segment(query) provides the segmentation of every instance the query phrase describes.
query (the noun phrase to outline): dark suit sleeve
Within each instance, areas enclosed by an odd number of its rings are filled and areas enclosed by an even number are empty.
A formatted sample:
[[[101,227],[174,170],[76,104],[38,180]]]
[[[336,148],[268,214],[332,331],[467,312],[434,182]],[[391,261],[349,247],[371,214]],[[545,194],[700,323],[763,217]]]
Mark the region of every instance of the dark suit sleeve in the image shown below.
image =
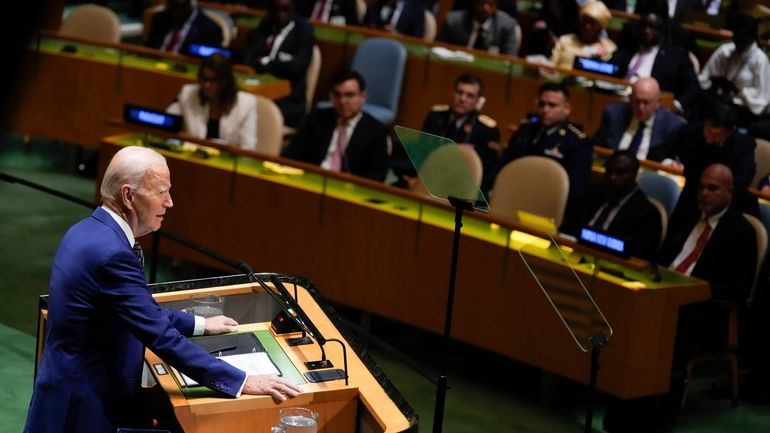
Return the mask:
[[[163,42],[165,35],[168,30],[167,20],[168,22],[167,14],[161,11],[152,16],[150,24],[147,38],[144,45],[151,48],[159,49]]]
[[[317,138],[314,132],[315,118],[315,113],[311,113],[302,125],[288,147],[282,152],[282,156],[290,159],[312,163],[311,158],[313,140]]]
[[[635,256],[654,263],[656,259],[659,248],[661,244],[662,228],[661,216],[657,208],[648,201],[647,197],[642,194],[640,200],[645,200],[647,205],[641,208],[639,220],[640,223],[635,225],[636,229],[631,237],[634,244],[632,254]]]
[[[165,311],[155,302],[146,286],[142,270],[133,254],[126,250],[118,250],[106,260],[100,271],[101,289],[105,303],[133,335],[164,360],[205,386],[232,396],[237,394],[245,378],[245,373],[220,360],[214,358],[191,342],[177,331]]]
[[[420,38],[424,37],[425,27],[425,19],[424,17],[425,9],[414,2],[407,2],[404,12],[397,23],[396,27],[398,32],[404,35]]]
[[[195,324],[195,318],[193,314],[186,313],[172,308],[163,308],[164,312],[171,322],[173,327],[177,329],[182,335],[189,337],[193,335]]]
[[[613,148],[618,147],[610,144],[612,140],[612,129],[616,129],[613,123],[612,115],[610,111],[612,106],[608,106],[603,110],[601,123],[593,138],[594,144],[606,148]]]
[[[757,258],[756,236],[752,227],[741,215],[736,213],[736,222],[733,230],[728,233],[720,244],[721,258],[726,262],[712,268],[720,268],[712,271],[714,275],[709,281],[712,298],[737,302],[747,299],[753,285]]]
[[[680,156],[685,136],[688,135],[683,131],[689,128],[680,128],[668,136],[661,145],[650,148],[648,152],[647,160],[662,161],[667,158],[675,159]]]
[[[750,187],[756,172],[755,148],[756,144],[755,140],[745,135],[740,135],[735,137],[736,143],[736,165],[733,173],[735,177],[734,181],[736,186],[744,189]]]
[[[575,138],[574,147],[568,160],[564,161],[569,177],[570,184],[569,193],[570,201],[580,197],[584,189],[588,186],[593,158],[593,152],[592,145],[589,139],[583,139]]]

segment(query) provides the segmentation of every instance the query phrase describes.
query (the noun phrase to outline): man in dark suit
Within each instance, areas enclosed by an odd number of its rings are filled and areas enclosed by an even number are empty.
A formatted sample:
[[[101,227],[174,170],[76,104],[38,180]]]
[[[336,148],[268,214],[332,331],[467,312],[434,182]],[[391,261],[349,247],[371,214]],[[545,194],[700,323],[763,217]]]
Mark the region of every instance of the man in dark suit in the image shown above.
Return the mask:
[[[497,0],[473,0],[472,6],[464,10],[450,11],[447,15],[444,23],[438,33],[437,40],[448,43],[502,54],[517,55],[519,42],[516,38],[516,19],[497,9]]]
[[[724,104],[717,104],[706,114],[704,122],[694,122],[686,124],[648,155],[648,159],[664,162],[683,169],[685,180],[685,184],[670,220],[671,225],[680,223],[697,210],[697,191],[700,178],[705,168],[714,163],[721,163],[730,168],[734,180],[735,192],[731,201],[738,210],[758,216],[757,198],[747,191],[755,175],[756,165],[754,157],[755,141],[750,137],[736,130],[736,116],[732,108]]]
[[[364,21],[366,26],[398,34],[420,38],[424,37],[426,4],[421,0],[377,0],[368,6]]]
[[[600,126],[594,137],[596,145],[613,149],[628,149],[640,159],[645,159],[649,151],[662,144],[666,138],[680,128],[684,123],[680,118],[664,108],[660,107],[660,89],[656,80],[650,76],[639,79],[632,87],[632,91],[629,103],[617,103],[606,106],[603,113]]]
[[[528,155],[547,156],[561,163],[569,177],[570,188],[567,209],[574,205],[587,185],[592,163],[593,151],[591,143],[580,130],[569,121],[568,117],[571,111],[570,92],[564,84],[546,82],[539,87],[538,112],[537,120],[522,124],[510,140],[494,169],[485,175],[484,191],[490,190],[494,185],[495,178],[503,166],[517,158]]]
[[[461,145],[472,145],[474,149],[481,159],[484,172],[491,170],[496,162],[498,153],[500,134],[495,120],[481,113],[477,109],[480,100],[483,96],[483,83],[478,76],[470,74],[462,74],[455,82],[449,105],[435,105],[427,115],[423,124],[422,131],[447,138]]]
[[[661,251],[659,263],[681,273],[708,281],[711,291],[711,300],[688,305],[680,308],[671,374],[671,383],[667,394],[645,398],[619,401],[611,405],[604,418],[604,427],[607,432],[646,432],[669,431],[678,414],[685,387],[683,370],[686,363],[695,353],[705,350],[720,350],[726,341],[728,310],[726,306],[716,301],[740,302],[747,298],[753,285],[757,260],[757,247],[755,231],[744,217],[730,206],[734,191],[732,173],[726,165],[712,164],[704,170],[699,180],[697,203],[699,208],[684,222],[670,225]]]
[[[153,16],[151,21],[147,39],[145,45],[149,47],[179,53],[188,54],[190,44],[199,44],[208,46],[221,47],[223,40],[222,29],[218,24],[204,14],[202,10],[192,5],[191,0],[167,0],[165,8]]]
[[[650,76],[656,79],[663,91],[672,92],[676,99],[675,103],[684,110],[688,109],[688,105],[697,94],[699,87],[692,63],[687,52],[683,48],[665,43],[661,35],[664,19],[654,13],[648,13],[641,18],[640,39],[640,44],[633,48],[625,48],[619,47],[610,61],[619,66],[618,74],[633,82],[642,77]]]
[[[292,141],[291,145],[283,151],[283,156],[289,158],[317,165],[329,170],[347,172],[383,182],[388,171],[387,132],[386,127],[370,115],[362,110],[366,97],[366,88],[364,79],[358,72],[347,70],[340,73],[333,79],[331,95],[333,108],[316,109],[312,111]]]
[[[296,5],[297,13],[309,20],[315,22],[324,22],[339,25],[361,25],[358,14],[356,0],[297,0]]]
[[[170,174],[164,158],[152,149],[140,147],[127,147],[117,153],[108,166],[101,187],[103,206],[69,229],[58,249],[52,266],[45,343],[31,400],[25,432],[52,432],[93,433],[114,432],[119,427],[142,427],[143,417],[139,392],[145,346],[194,380],[226,396],[235,397],[241,394],[270,394],[281,400],[300,392],[297,387],[275,376],[248,376],[244,372],[212,356],[183,336],[237,332],[237,322],[223,315],[206,319],[176,310],[161,308],[155,301],[146,286],[141,249],[135,239],[159,229],[166,211],[174,205],[170,195]]]
[[[582,227],[592,227],[628,240],[628,250],[630,255],[655,262],[662,235],[662,224],[659,211],[648,199],[646,195],[637,186],[637,176],[640,163],[633,153],[627,150],[620,150],[613,153],[608,159],[605,166],[604,183],[588,189],[576,211],[563,225],[562,232],[577,235]]]
[[[291,84],[291,94],[275,101],[282,112],[285,124],[296,128],[304,118],[307,104],[306,93],[307,86],[306,76],[312,57],[313,46],[315,42],[312,26],[304,19],[295,14],[293,0],[270,0],[266,18],[260,21],[259,26],[249,33],[243,55],[243,63],[250,65],[258,72],[271,74],[279,78],[289,80]]]

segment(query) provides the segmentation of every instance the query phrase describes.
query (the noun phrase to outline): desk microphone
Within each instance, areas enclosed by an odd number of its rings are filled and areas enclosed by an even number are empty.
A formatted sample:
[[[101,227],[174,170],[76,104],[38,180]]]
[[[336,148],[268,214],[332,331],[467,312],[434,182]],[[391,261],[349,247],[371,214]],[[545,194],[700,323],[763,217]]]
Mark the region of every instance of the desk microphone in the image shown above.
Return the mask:
[[[320,371],[310,371],[304,374],[311,382],[321,382],[340,379],[345,379],[346,386],[348,384],[347,361],[346,347],[343,342],[335,338],[325,339],[320,332],[302,310],[298,303],[288,292],[276,275],[271,276],[270,280],[277,289],[274,289],[267,285],[263,279],[244,261],[240,261],[236,267],[245,273],[262,287],[263,291],[267,292],[282,309],[287,318],[297,323],[303,333],[303,337],[297,340],[308,340],[307,343],[302,342],[293,344],[287,339],[287,344],[291,345],[302,344],[312,344],[313,339],[317,342],[321,351],[322,358],[317,361],[308,361],[304,363],[309,370],[328,369]],[[333,365],[326,357],[324,346],[326,341],[335,341],[342,347],[343,354],[344,370],[330,369]],[[305,336],[309,334],[312,339]]]

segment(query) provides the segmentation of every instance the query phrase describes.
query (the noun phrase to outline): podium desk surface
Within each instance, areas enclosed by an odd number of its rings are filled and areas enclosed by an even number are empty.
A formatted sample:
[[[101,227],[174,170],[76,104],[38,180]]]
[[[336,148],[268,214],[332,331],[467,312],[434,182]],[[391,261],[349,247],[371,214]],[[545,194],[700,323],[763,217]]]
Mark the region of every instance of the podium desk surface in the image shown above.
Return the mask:
[[[376,378],[345,336],[341,334],[325,311],[305,288],[297,286],[298,300],[301,307],[326,338],[336,338],[346,342],[349,379],[347,387],[344,380],[315,383],[308,382],[302,374],[308,371],[303,362],[320,359],[320,349],[316,343],[291,347],[285,342],[287,336],[296,338],[297,334],[274,335],[269,323],[241,323],[239,332],[255,332],[271,358],[284,374],[286,379],[299,384],[303,393],[279,404],[270,396],[243,395],[236,399],[218,397],[215,392],[202,387],[187,389],[179,385],[177,373],[148,349],[146,359],[155,378],[167,395],[177,419],[186,433],[267,431],[278,422],[278,410],[285,407],[307,407],[320,413],[319,432],[354,432],[357,422],[369,422],[371,431],[392,432],[408,431],[412,427],[410,422],[380,383],[381,378]],[[263,291],[257,284],[248,283],[153,294],[160,304],[187,300],[191,297],[217,294],[226,299],[232,296],[258,294]],[[338,368],[342,369],[344,364],[341,348],[335,343],[326,343],[327,358]],[[153,366],[158,363],[165,364],[168,374],[159,374]],[[248,280],[245,276],[230,278],[237,280]],[[269,303],[273,302],[269,297],[262,298]]]

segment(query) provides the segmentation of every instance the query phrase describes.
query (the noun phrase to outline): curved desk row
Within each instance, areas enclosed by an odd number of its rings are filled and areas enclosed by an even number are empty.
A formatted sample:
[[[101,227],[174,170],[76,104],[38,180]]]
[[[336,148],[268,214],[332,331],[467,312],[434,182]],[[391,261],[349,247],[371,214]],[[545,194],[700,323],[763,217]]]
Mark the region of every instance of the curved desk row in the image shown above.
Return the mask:
[[[199,60],[127,44],[110,44],[50,33],[41,33],[31,40],[19,70],[20,80],[13,100],[9,102],[9,115],[3,126],[5,129],[63,141],[97,147],[103,136],[124,131],[106,123],[106,119],[122,117],[124,103],[129,103],[164,110],[174,99],[183,85],[196,81]],[[273,98],[285,97],[290,91],[289,82],[267,75],[257,75],[246,70],[235,74],[243,90]]]
[[[164,229],[233,258],[244,259],[256,269],[300,274],[314,281],[322,295],[333,301],[438,333],[444,328],[454,211],[449,206],[394,188],[352,176],[323,171],[312,166],[236,150],[206,159],[164,150],[171,169],[175,206],[165,217]],[[565,272],[566,263],[554,245],[531,230],[506,224],[487,215],[469,214],[464,219],[451,333],[454,338],[536,366],[583,383],[588,381],[590,356],[580,350],[565,329],[518,254],[526,243],[529,258],[556,272]],[[573,252],[567,256],[614,330],[604,354],[598,389],[625,398],[661,393],[667,390],[677,314],[680,306],[710,298],[707,283],[661,269],[660,281],[653,281],[644,269],[629,262],[619,262],[572,244]],[[147,143],[147,136],[127,134],[105,138],[101,151],[100,174],[112,155],[123,146]],[[164,239],[160,244],[161,253],[216,267],[217,263]],[[602,257],[602,273],[595,265],[596,257]]]

